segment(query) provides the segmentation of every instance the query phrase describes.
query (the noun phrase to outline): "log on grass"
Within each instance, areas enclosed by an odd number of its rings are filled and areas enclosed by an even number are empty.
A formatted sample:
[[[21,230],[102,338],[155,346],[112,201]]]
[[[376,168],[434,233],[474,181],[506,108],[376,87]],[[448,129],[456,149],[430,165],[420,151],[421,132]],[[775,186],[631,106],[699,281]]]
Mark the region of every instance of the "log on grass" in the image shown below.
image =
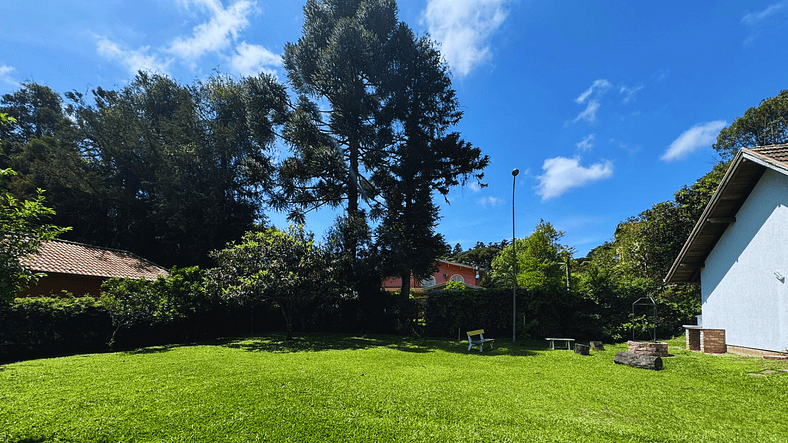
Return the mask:
[[[582,355],[590,355],[589,351],[589,347],[588,345],[576,343],[574,346],[574,353]]]
[[[604,351],[604,346],[602,341],[590,341],[590,344],[591,350]]]
[[[662,358],[658,356],[654,356],[627,352],[618,352],[615,357],[614,360],[616,364],[621,364],[631,366],[637,368],[657,370],[661,370],[663,366]]]

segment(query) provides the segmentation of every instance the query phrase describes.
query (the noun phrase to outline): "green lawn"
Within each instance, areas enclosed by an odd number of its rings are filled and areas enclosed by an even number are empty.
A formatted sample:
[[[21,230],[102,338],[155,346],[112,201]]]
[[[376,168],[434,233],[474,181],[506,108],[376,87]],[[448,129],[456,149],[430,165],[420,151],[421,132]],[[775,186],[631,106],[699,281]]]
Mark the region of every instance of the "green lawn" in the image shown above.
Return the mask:
[[[541,341],[514,345],[501,338],[493,352],[466,352],[467,346],[453,341],[404,339],[384,336],[360,337],[329,335],[302,335],[286,345],[278,335],[193,345],[143,349],[136,352],[86,355],[22,362],[0,366],[0,442],[129,442],[133,441],[246,442],[256,441],[453,442],[788,442],[788,375],[786,363],[731,356],[711,356],[683,351],[681,340],[670,341],[675,356],[664,359],[664,370],[658,372],[615,365],[612,357],[626,346],[608,346],[608,350],[584,357],[569,351],[549,351]]]

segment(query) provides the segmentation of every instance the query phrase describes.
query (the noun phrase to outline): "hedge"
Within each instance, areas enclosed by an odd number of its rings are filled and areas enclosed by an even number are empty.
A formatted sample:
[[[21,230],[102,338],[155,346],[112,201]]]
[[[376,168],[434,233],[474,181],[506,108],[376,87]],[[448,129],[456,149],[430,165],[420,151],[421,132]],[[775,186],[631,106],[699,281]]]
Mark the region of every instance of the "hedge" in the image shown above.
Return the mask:
[[[35,298],[17,298],[10,304],[0,307],[0,361],[15,361],[33,358],[107,351],[107,343],[113,329],[110,317],[99,301],[90,297],[74,297],[56,298],[39,297]]]
[[[466,330],[485,329],[485,334],[493,337],[512,337],[512,289],[497,289],[477,290],[467,289],[429,293],[425,313],[426,335],[437,337],[459,337],[464,340]],[[561,291],[552,293],[519,289],[516,293],[517,302],[516,325],[518,339],[540,338],[550,336],[569,336],[575,338],[601,339],[598,318],[592,314],[593,310],[589,302],[573,292]]]

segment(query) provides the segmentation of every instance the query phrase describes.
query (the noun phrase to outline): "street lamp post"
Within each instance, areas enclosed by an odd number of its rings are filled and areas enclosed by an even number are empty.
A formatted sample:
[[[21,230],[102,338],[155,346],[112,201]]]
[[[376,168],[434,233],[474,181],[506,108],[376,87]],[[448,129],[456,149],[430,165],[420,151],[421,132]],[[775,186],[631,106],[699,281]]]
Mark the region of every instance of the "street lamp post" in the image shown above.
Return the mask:
[[[512,270],[513,272],[513,315],[512,338],[512,342],[516,341],[516,289],[517,285],[516,274],[517,268],[516,247],[515,224],[515,207],[514,203],[515,193],[515,185],[516,177],[520,172],[516,168],[512,170],[513,181],[512,214],[512,236],[513,240],[512,244],[513,266]]]

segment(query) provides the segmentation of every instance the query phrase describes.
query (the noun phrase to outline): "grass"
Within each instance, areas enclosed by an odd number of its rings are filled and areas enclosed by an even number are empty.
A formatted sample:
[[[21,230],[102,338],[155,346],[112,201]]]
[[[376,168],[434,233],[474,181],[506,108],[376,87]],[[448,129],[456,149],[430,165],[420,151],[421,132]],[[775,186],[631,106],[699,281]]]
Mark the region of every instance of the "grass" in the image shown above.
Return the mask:
[[[669,342],[674,356],[664,359],[664,369],[658,372],[615,365],[612,357],[626,345],[608,346],[607,350],[583,357],[570,351],[549,351],[541,341],[514,345],[500,339],[495,351],[480,354],[455,341],[405,339],[382,336],[303,335],[286,344],[276,335],[185,346],[146,348],[134,352],[98,354],[21,362],[0,366],[0,442],[255,442],[310,442],[315,441],[390,442],[788,442],[788,421],[784,420],[788,397],[787,364],[733,356],[712,356],[684,351],[681,339]]]

